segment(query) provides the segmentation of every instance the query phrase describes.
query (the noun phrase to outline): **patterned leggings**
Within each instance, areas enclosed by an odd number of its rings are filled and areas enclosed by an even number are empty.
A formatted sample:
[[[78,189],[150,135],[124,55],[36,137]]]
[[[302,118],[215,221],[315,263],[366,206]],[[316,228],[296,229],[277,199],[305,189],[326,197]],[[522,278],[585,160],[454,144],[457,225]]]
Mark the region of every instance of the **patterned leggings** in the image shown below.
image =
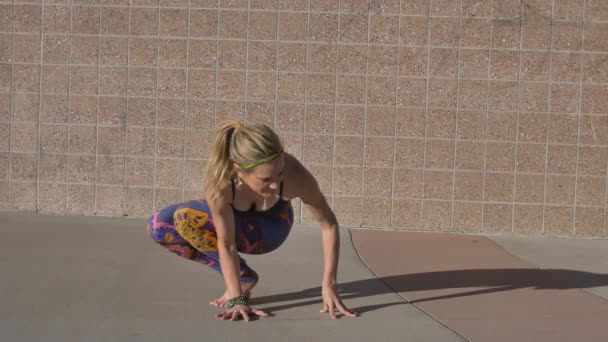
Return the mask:
[[[219,259],[219,253],[217,249],[217,239],[215,231],[209,228],[209,224],[205,225],[208,221],[208,217],[205,213],[199,212],[174,210],[175,208],[168,207],[156,213],[148,219],[148,230],[153,240],[173,253],[181,257],[204,264],[221,274],[221,269]],[[239,257],[240,273],[241,283],[256,283],[258,280],[258,274],[248,266],[243,258]],[[192,243],[185,239],[178,232],[178,230],[188,229],[191,231],[195,231],[202,237],[201,241],[203,245],[199,244],[195,248]]]

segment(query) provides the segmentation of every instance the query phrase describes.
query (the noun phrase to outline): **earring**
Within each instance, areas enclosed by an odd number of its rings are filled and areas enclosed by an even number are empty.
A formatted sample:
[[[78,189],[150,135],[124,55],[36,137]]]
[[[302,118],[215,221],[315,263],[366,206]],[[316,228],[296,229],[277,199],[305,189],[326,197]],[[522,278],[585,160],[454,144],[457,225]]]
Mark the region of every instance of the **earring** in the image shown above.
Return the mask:
[[[243,182],[240,177],[237,176],[237,187],[240,188],[242,187],[243,183]]]

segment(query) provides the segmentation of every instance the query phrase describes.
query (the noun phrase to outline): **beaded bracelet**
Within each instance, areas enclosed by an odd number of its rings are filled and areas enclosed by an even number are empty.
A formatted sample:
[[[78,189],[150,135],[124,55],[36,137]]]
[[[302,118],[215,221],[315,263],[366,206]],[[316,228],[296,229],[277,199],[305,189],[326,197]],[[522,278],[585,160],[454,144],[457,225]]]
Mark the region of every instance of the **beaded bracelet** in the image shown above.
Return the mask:
[[[226,306],[229,310],[230,309],[238,305],[247,305],[247,297],[243,296],[237,296],[227,301]]]

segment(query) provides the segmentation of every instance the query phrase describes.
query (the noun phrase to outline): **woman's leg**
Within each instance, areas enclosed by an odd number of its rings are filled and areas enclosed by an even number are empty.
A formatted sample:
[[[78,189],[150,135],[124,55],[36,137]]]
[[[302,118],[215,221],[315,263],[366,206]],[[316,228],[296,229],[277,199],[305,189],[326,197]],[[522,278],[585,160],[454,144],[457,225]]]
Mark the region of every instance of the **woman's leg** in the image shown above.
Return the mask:
[[[189,260],[196,261],[207,265],[213,267],[213,260],[205,258],[187,241],[178,234],[172,220],[163,219],[162,210],[154,214],[148,221],[148,229],[151,237],[155,242],[164,247],[172,253]]]
[[[209,251],[203,252],[196,250],[194,251],[192,260],[198,261],[205,264],[213,269],[222,275],[221,266],[219,259],[219,252],[216,251],[212,252]],[[242,284],[251,284],[255,285],[258,280],[258,276],[256,272],[248,266],[245,260],[239,254],[240,278]]]
[[[162,209],[148,219],[148,229],[153,240],[167,249],[171,252],[184,258],[204,264],[221,274],[221,269],[217,247],[217,237],[215,231],[207,224],[208,216],[196,202],[189,202],[178,206],[176,205]],[[240,267],[241,283],[246,287],[252,288],[258,281],[258,274],[249,267],[244,259],[240,257]]]
[[[257,273],[247,265],[244,259],[240,258],[240,271],[241,289],[244,296],[251,297],[251,291],[257,284],[259,278]],[[219,273],[222,274],[219,261],[219,256],[217,252],[209,252],[203,253],[199,251],[195,250],[193,258],[195,260],[206,264],[211,267]],[[222,296],[211,300],[209,304],[219,307],[224,307],[225,303],[231,298],[227,290]]]

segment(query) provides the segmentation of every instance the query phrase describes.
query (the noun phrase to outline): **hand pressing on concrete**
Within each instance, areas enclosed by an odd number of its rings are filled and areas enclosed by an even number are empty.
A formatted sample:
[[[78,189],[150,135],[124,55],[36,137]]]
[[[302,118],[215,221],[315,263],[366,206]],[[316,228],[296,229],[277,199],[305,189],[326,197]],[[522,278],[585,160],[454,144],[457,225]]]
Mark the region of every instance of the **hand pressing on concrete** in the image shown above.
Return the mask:
[[[322,287],[323,307],[320,312],[323,313],[328,313],[332,319],[336,319],[335,310],[337,309],[346,316],[351,317],[356,317],[358,314],[346,308],[340,299],[336,289],[335,285],[324,285]]]
[[[242,318],[246,321],[250,321],[251,316],[265,317],[270,315],[264,311],[254,309],[245,304],[241,304],[243,305],[238,305],[233,307],[227,311],[222,313],[217,314],[216,318],[224,320],[229,320],[236,321]]]

